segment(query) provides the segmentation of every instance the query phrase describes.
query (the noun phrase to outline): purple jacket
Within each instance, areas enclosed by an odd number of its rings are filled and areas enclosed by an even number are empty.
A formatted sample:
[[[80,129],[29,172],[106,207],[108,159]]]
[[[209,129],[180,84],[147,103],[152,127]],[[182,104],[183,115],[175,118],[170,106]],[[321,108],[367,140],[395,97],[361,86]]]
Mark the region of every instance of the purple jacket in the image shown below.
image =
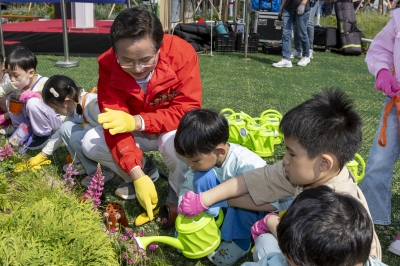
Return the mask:
[[[400,17],[400,9],[397,9],[391,12],[391,20],[387,24],[375,37],[367,53],[365,60],[367,64],[369,72],[376,77],[377,73],[382,69],[387,69],[390,71],[397,69],[395,76],[400,86]]]

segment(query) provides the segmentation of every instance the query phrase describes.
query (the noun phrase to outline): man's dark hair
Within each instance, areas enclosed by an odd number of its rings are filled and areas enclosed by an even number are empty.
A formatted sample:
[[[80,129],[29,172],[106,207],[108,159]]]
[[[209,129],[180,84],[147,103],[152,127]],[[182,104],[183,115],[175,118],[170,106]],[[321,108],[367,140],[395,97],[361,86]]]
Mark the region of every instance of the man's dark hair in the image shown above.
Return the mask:
[[[287,112],[284,116],[280,124],[280,129],[285,138],[289,137],[297,140],[302,147],[307,150],[308,157],[312,159],[323,153],[332,153],[337,157],[340,169],[344,167],[345,163],[353,159],[355,154],[362,144],[362,118],[354,111],[353,102],[342,89],[324,89],[322,93],[314,95],[312,99],[308,100]]]
[[[20,46],[15,49],[6,57],[5,66],[6,69],[11,68],[9,69],[14,70],[18,67],[27,72],[31,69],[34,69],[36,72],[37,62],[38,64],[37,59],[35,55],[29,50],[22,46]]]
[[[176,133],[174,141],[175,148],[177,153],[183,156],[192,157],[198,153],[207,154],[213,151],[217,145],[227,143],[229,136],[229,131],[228,122],[224,116],[213,110],[207,109],[193,109],[184,115],[181,120]]]
[[[367,211],[360,201],[350,195],[335,192],[334,190],[326,186],[318,186],[320,187],[305,190],[297,196],[280,221],[277,228],[277,235],[279,246],[282,252],[297,265],[318,266],[342,266],[355,265],[361,263],[365,263],[369,257],[373,235],[373,223]]]
[[[164,33],[162,25],[159,19],[152,13],[143,7],[133,7],[135,8],[126,9],[120,12],[114,21],[111,27],[110,32],[111,45],[116,51],[116,42],[123,39],[129,39],[135,41],[148,37],[152,40],[154,45],[154,49],[156,50],[160,49],[163,39]]]

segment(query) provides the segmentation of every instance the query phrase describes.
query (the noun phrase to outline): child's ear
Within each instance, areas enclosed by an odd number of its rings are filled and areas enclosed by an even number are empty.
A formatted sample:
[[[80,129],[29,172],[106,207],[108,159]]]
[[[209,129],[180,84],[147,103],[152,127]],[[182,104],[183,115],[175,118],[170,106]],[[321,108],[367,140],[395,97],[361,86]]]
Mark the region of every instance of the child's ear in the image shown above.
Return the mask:
[[[223,144],[219,144],[221,145],[217,145],[215,148],[216,151],[218,155],[224,155],[225,153],[226,152]]]
[[[321,172],[325,172],[331,170],[333,168],[334,162],[334,158],[329,154],[325,153],[321,155],[321,159],[320,170]]]
[[[34,76],[35,74],[35,70],[34,69],[30,69],[29,71],[28,69],[29,76],[30,78]]]

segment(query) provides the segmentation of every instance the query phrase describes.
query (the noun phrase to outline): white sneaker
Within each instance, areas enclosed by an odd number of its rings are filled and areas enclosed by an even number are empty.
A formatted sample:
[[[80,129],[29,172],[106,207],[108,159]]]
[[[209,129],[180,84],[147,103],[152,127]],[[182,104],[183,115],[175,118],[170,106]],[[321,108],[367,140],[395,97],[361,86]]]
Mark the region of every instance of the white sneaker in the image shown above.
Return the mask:
[[[400,234],[397,235],[397,236],[391,244],[389,245],[388,250],[393,253],[399,256],[400,256]]]
[[[300,66],[306,66],[309,62],[310,64],[310,57],[302,57],[301,60],[296,64]]]
[[[271,64],[275,67],[280,68],[286,67],[291,68],[292,66],[292,62],[288,60],[284,59],[282,59],[282,60],[276,63]]]
[[[298,50],[294,50],[291,54],[290,58],[298,58],[298,59],[302,58],[302,53],[297,51]]]

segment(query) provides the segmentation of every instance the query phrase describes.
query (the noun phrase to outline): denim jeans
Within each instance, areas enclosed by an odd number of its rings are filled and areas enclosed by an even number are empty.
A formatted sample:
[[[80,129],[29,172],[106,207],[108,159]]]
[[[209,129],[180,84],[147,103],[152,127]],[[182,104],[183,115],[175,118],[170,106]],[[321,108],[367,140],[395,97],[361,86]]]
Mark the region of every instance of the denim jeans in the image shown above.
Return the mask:
[[[391,190],[394,165],[399,156],[399,149],[400,141],[398,127],[398,119],[395,104],[387,118],[386,136],[387,144],[384,148],[378,144],[378,141],[383,121],[384,110],[382,110],[381,117],[377,132],[371,149],[366,167],[366,173],[360,185],[360,187],[367,201],[368,205],[374,224],[383,225],[391,225],[391,202],[392,194]],[[386,105],[391,99],[390,97],[386,97],[384,105]]]
[[[307,31],[309,39],[310,47],[311,50],[313,46],[314,34],[314,19],[317,11],[320,4],[320,1],[315,1],[315,2],[314,6],[310,9],[309,18],[307,25]],[[295,24],[294,27],[294,46],[296,51],[301,52],[302,52],[301,42],[300,41],[300,37],[297,28],[297,24]]]
[[[309,41],[307,30],[307,25],[309,18],[309,11],[307,11],[301,16],[297,15],[297,11],[293,11],[283,10],[282,19],[283,17],[283,24],[282,47],[282,53],[283,59],[290,60],[291,53],[292,39],[292,32],[295,22],[297,26],[297,31],[299,35],[302,49],[304,52],[303,56],[308,58],[309,54],[309,50],[310,46]]]

